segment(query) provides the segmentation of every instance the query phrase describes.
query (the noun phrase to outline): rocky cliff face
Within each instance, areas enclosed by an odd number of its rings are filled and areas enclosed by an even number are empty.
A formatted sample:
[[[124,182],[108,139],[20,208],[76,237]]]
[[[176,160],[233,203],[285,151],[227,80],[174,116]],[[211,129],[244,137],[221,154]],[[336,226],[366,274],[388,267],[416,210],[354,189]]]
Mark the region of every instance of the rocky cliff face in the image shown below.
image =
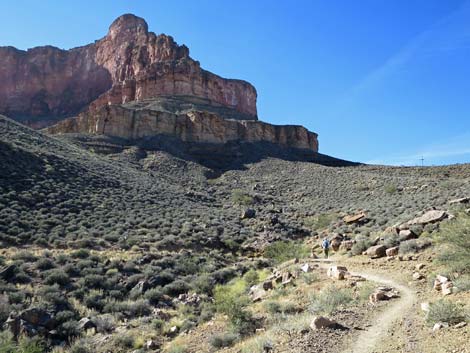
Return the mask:
[[[181,114],[145,109],[133,109],[118,105],[111,105],[92,112],[83,113],[79,117],[64,120],[58,124],[47,129],[49,133],[55,134],[64,133],[79,133],[98,134],[134,140],[160,135],[175,137],[184,142],[216,144],[225,144],[233,141],[254,142],[268,142],[288,148],[302,149],[317,152],[318,148],[317,135],[300,126],[287,125],[282,127],[252,120],[239,120],[225,119],[214,113],[195,111],[191,111]]]
[[[95,111],[108,104],[117,104],[141,100],[158,96],[175,96],[182,95],[199,97],[243,113],[248,119],[257,120],[256,102],[257,96],[255,88],[245,81],[225,79],[202,69],[198,62],[189,57],[189,50],[185,45],[180,46],[169,36],[163,34],[157,35],[148,31],[148,26],[144,20],[133,15],[123,15],[113,22],[106,36],[93,44],[68,50],[63,50],[49,46],[35,48],[25,51],[9,47],[0,47],[0,114],[24,118],[45,117],[49,120],[56,117],[70,116],[86,109]]]

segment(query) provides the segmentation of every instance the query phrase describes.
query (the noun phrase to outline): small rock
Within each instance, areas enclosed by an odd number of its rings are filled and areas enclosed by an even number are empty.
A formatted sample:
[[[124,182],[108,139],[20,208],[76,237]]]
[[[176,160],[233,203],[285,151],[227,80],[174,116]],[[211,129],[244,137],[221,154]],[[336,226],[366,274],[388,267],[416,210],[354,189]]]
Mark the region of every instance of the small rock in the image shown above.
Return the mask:
[[[426,312],[426,313],[430,311],[430,303],[428,302],[422,302],[420,306],[422,311]]]
[[[305,264],[301,266],[301,270],[306,273],[311,272],[312,269],[308,263]]]
[[[439,322],[437,323],[433,326],[433,331],[437,331],[443,329],[443,328],[447,328],[449,325],[446,323]]]
[[[443,295],[449,295],[453,293],[453,283],[449,281],[441,284],[441,291]]]
[[[464,321],[462,322],[461,322],[453,326],[455,328],[462,328],[466,326],[467,324],[468,323]]]
[[[415,268],[417,271],[418,271],[424,268],[425,266],[425,264],[421,263],[420,263],[416,265]]]
[[[327,274],[328,277],[333,278],[339,280],[343,280],[348,272],[347,268],[343,266],[333,266],[328,269]]]
[[[160,344],[156,341],[151,339],[147,341],[145,345],[146,349],[150,350],[150,349],[154,350],[160,348]]]
[[[255,210],[251,208],[248,208],[243,210],[241,215],[241,219],[250,219],[255,217],[256,216],[256,212]]]
[[[423,276],[425,275],[420,274],[422,273],[416,272],[414,274],[413,272],[413,276],[412,274],[414,280],[420,280],[426,277]]]
[[[337,326],[337,323],[334,321],[322,316],[317,316],[316,318],[315,316],[310,325],[311,330],[315,330],[323,328],[333,328]]]
[[[396,256],[398,255],[399,247],[397,246],[395,247],[391,247],[393,248],[386,249],[386,255],[389,257]]]

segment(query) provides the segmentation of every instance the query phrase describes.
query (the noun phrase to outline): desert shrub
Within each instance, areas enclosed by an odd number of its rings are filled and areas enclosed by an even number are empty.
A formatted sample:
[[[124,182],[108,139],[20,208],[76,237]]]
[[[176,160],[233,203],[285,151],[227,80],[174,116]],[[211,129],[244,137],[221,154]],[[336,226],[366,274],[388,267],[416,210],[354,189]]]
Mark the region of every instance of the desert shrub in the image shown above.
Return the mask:
[[[209,341],[211,345],[215,348],[222,348],[231,346],[238,338],[238,335],[234,333],[228,332],[224,333],[218,334],[212,336]]]
[[[370,239],[366,237],[362,236],[358,236],[357,238],[356,236],[356,241],[351,249],[351,254],[355,256],[362,254],[362,253],[370,247],[372,243]]]
[[[7,319],[9,315],[11,310],[11,306],[10,306],[8,297],[5,295],[0,295],[0,326],[4,325],[3,324]]]
[[[300,242],[286,241],[277,241],[267,246],[264,251],[264,256],[269,259],[273,260],[274,263],[277,264],[296,258],[303,258],[308,256],[309,252],[308,248],[304,244]]]
[[[87,294],[84,298],[84,304],[89,308],[101,311],[103,310],[106,304],[105,299],[104,301],[103,294],[99,291],[91,291],[91,292]]]
[[[426,320],[429,324],[434,324],[440,322],[451,324],[456,324],[463,321],[467,319],[465,311],[463,305],[451,302],[452,301],[442,299],[430,305],[429,313],[427,313]]]
[[[259,276],[258,271],[257,271],[254,269],[250,269],[249,271],[244,274],[243,278],[247,286],[250,287],[258,283],[259,281]]]
[[[460,276],[453,281],[455,289],[456,287],[457,289],[457,290],[461,292],[470,291],[470,276],[468,275],[463,275],[465,276]]]
[[[334,312],[340,307],[350,303],[354,300],[354,297],[351,289],[347,288],[339,288],[335,286],[331,286],[321,291],[319,295],[313,297],[312,303],[310,308],[312,312],[317,313],[322,313],[330,315]]]
[[[149,315],[151,312],[151,306],[147,300],[140,299],[135,301],[124,301],[120,302],[114,301],[110,301],[104,306],[104,311],[110,313],[123,313],[126,317],[131,318],[139,317]]]
[[[154,329],[159,332],[161,332],[164,326],[165,322],[161,319],[153,319],[151,323],[153,329]]]
[[[148,300],[150,304],[154,305],[158,305],[163,296],[163,292],[162,292],[161,288],[152,288],[145,292],[144,297],[144,298]]]
[[[307,217],[304,221],[305,226],[306,226],[313,230],[319,230],[327,228],[331,223],[337,219],[337,214],[331,213],[323,213],[325,214],[320,214],[320,215]]]
[[[74,258],[84,259],[89,257],[90,256],[90,252],[88,250],[84,249],[80,249],[75,251],[70,254],[71,257]]]
[[[202,274],[202,275],[197,276],[195,280],[193,281],[191,285],[196,292],[202,294],[206,294],[210,295],[212,294],[212,290],[214,286],[214,280],[211,275],[206,274]]]
[[[170,345],[167,350],[168,353],[185,353],[189,352],[189,351],[186,346],[175,342]]]
[[[126,334],[115,335],[113,342],[113,345],[118,348],[127,349],[133,348],[134,347],[135,339],[132,335]]]
[[[416,239],[411,239],[400,243],[399,249],[399,253],[401,254],[414,253],[418,252],[419,248],[419,247],[418,243]]]
[[[57,284],[60,285],[66,285],[70,283],[70,279],[67,273],[60,269],[51,269],[53,270],[49,270],[45,273],[45,277],[44,282],[49,285]]]
[[[189,291],[190,287],[185,281],[181,280],[177,280],[167,285],[163,288],[163,292],[168,295],[172,296],[176,296],[180,294],[187,293],[185,292]]]
[[[455,219],[442,225],[440,230],[437,236],[438,242],[442,244],[442,251],[436,260],[448,267],[451,272],[470,273],[470,216],[462,214],[460,214]]]
[[[20,304],[23,302],[25,298],[25,294],[23,292],[19,291],[17,292],[10,292],[8,295],[8,300],[10,303],[11,304]]]
[[[283,302],[271,300],[264,303],[264,308],[265,306],[266,311],[273,315],[276,314],[293,314],[299,311],[298,308],[295,303],[287,301],[281,301]]]
[[[400,241],[398,235],[394,234],[389,234],[385,237],[384,241],[384,245],[388,248],[391,248],[399,245],[400,243]]]
[[[395,185],[391,184],[387,184],[384,189],[386,193],[391,195],[392,194],[396,193],[397,191],[397,187]]]
[[[238,189],[233,189],[231,197],[233,202],[240,205],[244,205],[246,206],[250,205],[254,203],[254,200],[252,196],[242,190]]]
[[[0,334],[0,353],[45,353],[46,349],[45,344],[39,338],[35,338],[21,337],[17,342],[13,339],[13,335],[8,331],[2,331]]]
[[[35,262],[37,259],[37,257],[29,251],[23,250],[21,251],[20,251],[14,255],[12,257],[13,260],[21,260],[25,262]]]
[[[217,285],[214,290],[214,294],[215,306],[218,312],[225,313],[228,317],[235,330],[241,333],[246,333],[251,329],[252,317],[251,312],[247,311],[247,306],[250,301],[245,293],[246,289],[244,281],[238,281],[227,285]]]
[[[36,262],[36,267],[40,270],[47,270],[51,269],[55,266],[52,260],[48,258],[45,257],[40,259]]]

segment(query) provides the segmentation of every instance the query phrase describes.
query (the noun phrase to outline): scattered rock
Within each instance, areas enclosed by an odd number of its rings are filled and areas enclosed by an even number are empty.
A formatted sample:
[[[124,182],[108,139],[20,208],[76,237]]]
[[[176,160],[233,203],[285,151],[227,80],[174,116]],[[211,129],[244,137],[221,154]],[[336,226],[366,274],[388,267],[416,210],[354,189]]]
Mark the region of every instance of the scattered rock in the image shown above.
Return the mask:
[[[323,328],[334,328],[337,326],[337,322],[334,321],[322,316],[317,316],[316,318],[315,316],[310,325],[311,330],[315,330]]]
[[[241,215],[241,219],[250,219],[255,217],[256,216],[256,212],[255,210],[251,208],[248,208],[243,210]]]
[[[333,278],[339,280],[343,280],[348,272],[347,268],[343,266],[333,266],[328,269],[327,274],[328,277]]]
[[[262,300],[266,295],[266,291],[261,287],[259,285],[255,285],[250,288],[249,293],[253,302],[257,302]]]
[[[420,263],[416,265],[415,268],[415,269],[419,271],[420,270],[424,268],[425,266],[425,264],[421,263]]]
[[[312,271],[312,267],[307,263],[301,266],[301,270],[306,273],[310,272]]]
[[[422,302],[420,306],[422,311],[426,312],[426,313],[430,311],[430,303],[428,302]]]
[[[453,326],[455,328],[462,328],[466,326],[467,324],[468,323],[464,321],[462,322],[461,322]]]
[[[372,258],[377,258],[384,257],[386,254],[386,249],[387,249],[385,245],[375,245],[366,250],[366,255],[367,255]]]
[[[265,291],[267,291],[273,289],[273,281],[271,280],[267,280],[263,282],[262,287]]]
[[[153,350],[158,349],[162,346],[161,345],[158,341],[150,339],[146,342],[145,347],[148,350]]]
[[[431,223],[435,223],[443,220],[448,217],[448,215],[446,211],[438,210],[430,210],[423,214],[422,216],[414,218],[414,219],[406,223],[406,225],[416,225],[414,224],[425,225]]]
[[[386,249],[386,254],[388,257],[397,256],[399,251],[399,247],[397,246],[395,247],[391,247],[393,248]]]
[[[465,204],[470,203],[470,197],[461,197],[463,198],[454,199],[449,201],[448,203],[452,205],[453,204]]]
[[[86,317],[79,320],[78,325],[78,329],[81,331],[86,331],[94,329],[98,328],[97,327],[97,325],[89,318]]]
[[[418,272],[414,272],[412,276],[414,280],[420,280],[425,278],[426,277],[422,274]]]
[[[437,331],[442,329],[445,328],[449,327],[448,323],[445,323],[440,322],[436,323],[433,327],[433,331]]]
[[[11,265],[5,267],[0,270],[0,278],[6,281],[10,280],[15,275],[16,267],[17,266]]]
[[[365,221],[366,219],[366,214],[363,212],[353,215],[348,215],[343,218],[343,221],[348,224],[355,223],[361,223]]]
[[[341,243],[340,249],[343,250],[347,251],[351,250],[355,242],[354,240],[343,240]]]
[[[453,283],[446,277],[441,275],[437,275],[435,280],[434,282],[433,289],[439,291],[441,291],[443,295],[448,295],[452,293],[453,291]]]
[[[417,238],[417,236],[412,230],[408,229],[404,229],[399,232],[399,239],[400,241],[404,241],[413,239]]]

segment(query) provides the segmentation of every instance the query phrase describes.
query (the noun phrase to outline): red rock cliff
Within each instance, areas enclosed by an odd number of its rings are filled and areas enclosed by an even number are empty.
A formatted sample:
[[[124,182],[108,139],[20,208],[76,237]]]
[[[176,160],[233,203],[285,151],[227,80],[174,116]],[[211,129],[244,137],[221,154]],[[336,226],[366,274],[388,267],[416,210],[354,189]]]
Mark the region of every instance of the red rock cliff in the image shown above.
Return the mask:
[[[148,26],[143,19],[128,14],[120,17],[114,21],[105,37],[93,44],[68,50],[63,50],[49,46],[35,48],[25,51],[9,47],[0,47],[0,113],[14,117],[23,116],[35,117],[39,116],[50,117],[70,116],[90,106],[90,111],[97,110],[104,105],[122,103],[165,95],[181,95],[201,97],[220,105],[232,108],[253,120],[257,119],[256,101],[257,97],[255,88],[247,82],[223,78],[202,69],[199,63],[189,57],[189,50],[185,45],[180,46],[169,36],[163,34],[157,35],[148,31]]]

